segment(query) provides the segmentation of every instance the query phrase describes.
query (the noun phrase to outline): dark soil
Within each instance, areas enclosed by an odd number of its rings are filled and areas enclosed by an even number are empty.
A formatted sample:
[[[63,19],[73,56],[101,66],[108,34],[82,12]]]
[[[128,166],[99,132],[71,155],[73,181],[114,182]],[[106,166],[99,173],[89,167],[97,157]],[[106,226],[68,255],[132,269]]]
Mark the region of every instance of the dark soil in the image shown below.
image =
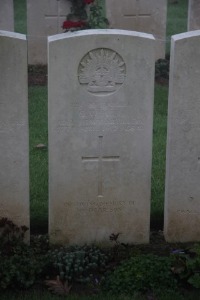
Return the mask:
[[[113,241],[113,245],[111,244],[115,248],[116,252],[115,263],[117,263],[119,258],[119,261],[135,254],[149,254],[149,253],[160,256],[169,256],[174,250],[181,249],[185,250],[190,248],[195,244],[193,243],[168,243],[165,241],[163,231],[159,230],[155,231],[151,231],[150,236],[150,240],[149,244],[134,245],[126,244],[128,245],[121,243],[116,244]]]
[[[47,84],[47,79],[48,75],[47,66],[45,65],[40,65],[32,66],[34,65],[29,65],[28,70],[28,85],[31,86],[39,85],[40,86],[46,86]]]
[[[164,77],[159,77],[155,79],[155,82],[160,85],[164,86],[168,86],[169,82],[169,79],[163,78]]]

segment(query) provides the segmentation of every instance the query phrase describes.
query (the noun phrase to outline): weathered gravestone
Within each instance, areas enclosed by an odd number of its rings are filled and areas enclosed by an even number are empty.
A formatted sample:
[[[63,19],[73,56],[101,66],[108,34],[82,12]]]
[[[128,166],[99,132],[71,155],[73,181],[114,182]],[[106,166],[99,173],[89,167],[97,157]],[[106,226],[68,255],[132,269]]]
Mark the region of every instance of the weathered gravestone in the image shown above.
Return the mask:
[[[150,197],[151,173],[153,96],[154,82],[154,39],[152,35],[120,30],[87,30],[74,33],[57,35],[49,38],[49,177],[49,186],[50,200],[49,204],[50,238],[53,243],[80,244],[96,242],[108,242],[111,234],[120,234],[119,241],[134,243],[145,243],[149,241]]]
[[[70,2],[66,0],[27,0],[27,21],[28,43],[28,60],[29,64],[47,64],[47,36],[57,34],[63,32],[62,25],[65,20],[67,15],[70,11]]]
[[[200,29],[200,1],[198,0],[189,0],[188,9],[188,31],[196,30]]]
[[[14,31],[14,13],[13,0],[0,0],[0,30]]]
[[[199,182],[200,178],[200,107],[200,62],[199,58],[200,36],[200,31],[196,31],[172,36],[171,57],[169,95],[168,124],[167,159],[166,182],[165,209],[165,236],[167,241],[174,242],[200,241],[200,186]]]
[[[150,33],[154,35],[156,39],[156,52],[155,59],[164,58],[165,56],[165,49],[166,29],[167,7],[167,0],[109,0],[105,0],[106,6],[106,14],[111,28],[131,30],[142,32]]]
[[[28,108],[27,85],[27,44],[26,37],[20,34],[3,31],[0,31],[0,68],[1,72],[0,87],[0,218],[5,217],[10,219],[18,225],[25,225],[29,228],[29,179],[28,156]]]

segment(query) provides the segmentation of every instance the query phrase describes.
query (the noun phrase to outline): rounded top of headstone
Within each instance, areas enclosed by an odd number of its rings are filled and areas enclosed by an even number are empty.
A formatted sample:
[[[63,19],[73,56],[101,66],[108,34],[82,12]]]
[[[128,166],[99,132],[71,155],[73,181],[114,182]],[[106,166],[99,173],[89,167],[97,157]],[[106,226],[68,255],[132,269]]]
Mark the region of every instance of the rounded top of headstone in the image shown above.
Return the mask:
[[[1,30],[0,31],[0,37],[7,37],[19,39],[26,40],[26,35],[14,32],[7,31]]]
[[[51,36],[48,37],[48,41],[51,42],[66,38],[71,38],[84,36],[95,35],[116,35],[129,36],[133,37],[144,38],[148,39],[155,40],[154,36],[151,34],[140,32],[127,30],[115,29],[90,29],[88,30],[84,30],[72,32],[62,33],[63,34],[58,34]]]
[[[175,41],[178,40],[187,39],[189,38],[196,37],[200,36],[200,30],[193,30],[195,31],[191,31],[178,34],[174,35],[170,38],[173,38],[171,39]]]

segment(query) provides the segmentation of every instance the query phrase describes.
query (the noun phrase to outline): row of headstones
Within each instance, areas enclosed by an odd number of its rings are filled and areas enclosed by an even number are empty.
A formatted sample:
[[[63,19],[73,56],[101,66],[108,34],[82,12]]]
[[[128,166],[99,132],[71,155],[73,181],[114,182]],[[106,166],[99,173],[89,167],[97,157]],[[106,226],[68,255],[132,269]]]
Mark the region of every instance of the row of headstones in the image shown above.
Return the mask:
[[[106,13],[110,24],[110,28],[122,29],[150,33],[154,35],[156,39],[156,59],[163,58],[165,57],[166,24],[167,10],[167,0],[106,0]],[[28,42],[28,60],[29,64],[47,64],[47,55],[46,42],[47,36],[57,34],[63,32],[62,25],[67,15],[70,11],[70,1],[64,0],[27,0],[27,20]],[[13,0],[0,0],[0,30],[5,30],[14,31],[13,12]],[[200,29],[200,2],[195,0],[189,0],[188,31]]]
[[[49,232],[52,243],[77,244],[108,241],[109,234],[121,232],[120,241],[127,243],[145,243],[149,242],[150,218],[151,165],[152,142],[155,41],[152,35],[120,30],[91,30],[48,37],[49,54],[48,85],[49,131]],[[165,209],[165,220],[164,229],[166,241],[173,242],[200,241],[200,117],[200,61],[199,56],[200,30],[172,36],[169,94],[167,156]],[[28,116],[27,83],[27,41],[24,35],[0,31],[0,68],[1,72],[0,89],[0,217],[7,217],[17,224],[29,226]]]

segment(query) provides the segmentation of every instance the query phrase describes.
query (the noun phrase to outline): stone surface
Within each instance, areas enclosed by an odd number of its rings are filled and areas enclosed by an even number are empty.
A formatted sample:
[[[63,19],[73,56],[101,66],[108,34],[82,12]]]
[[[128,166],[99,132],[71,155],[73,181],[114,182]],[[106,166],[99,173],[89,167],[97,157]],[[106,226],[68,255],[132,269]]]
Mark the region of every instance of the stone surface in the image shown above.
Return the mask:
[[[65,20],[67,15],[70,11],[70,2],[66,0],[27,0],[27,21],[28,43],[28,64],[47,64],[47,36],[52,35],[63,32],[62,25]]]
[[[198,0],[189,0],[188,7],[188,31],[199,30],[200,28],[200,1]]]
[[[14,13],[13,0],[0,0],[0,30],[13,31],[14,31]]]
[[[200,31],[193,32],[176,35],[172,37],[171,56],[169,95],[168,124],[167,157],[165,207],[165,223],[164,228],[166,240],[170,242],[177,242],[200,241],[200,186],[199,182],[200,176],[200,144],[199,140],[200,134],[200,64],[199,56],[200,36]]]
[[[3,31],[0,31],[0,68],[1,72],[0,89],[0,175],[0,218],[5,217],[10,219],[15,223],[19,225],[25,225],[29,228],[29,190],[28,145],[28,107],[27,84],[27,43],[25,35]]]
[[[110,24],[110,28],[122,29],[131,30],[142,32],[150,33],[154,35],[156,39],[156,59],[163,58],[165,57],[165,49],[166,29],[167,7],[167,0],[109,0],[105,0],[106,6],[106,13],[108,20]]]
[[[130,243],[147,243],[149,239],[150,211],[152,134],[153,95],[154,85],[154,39],[152,35],[120,30],[87,30],[74,33],[70,33],[49,37],[49,146],[49,228],[50,238],[53,243],[72,244],[80,244],[96,242],[109,243],[109,235],[120,233],[119,241]]]

